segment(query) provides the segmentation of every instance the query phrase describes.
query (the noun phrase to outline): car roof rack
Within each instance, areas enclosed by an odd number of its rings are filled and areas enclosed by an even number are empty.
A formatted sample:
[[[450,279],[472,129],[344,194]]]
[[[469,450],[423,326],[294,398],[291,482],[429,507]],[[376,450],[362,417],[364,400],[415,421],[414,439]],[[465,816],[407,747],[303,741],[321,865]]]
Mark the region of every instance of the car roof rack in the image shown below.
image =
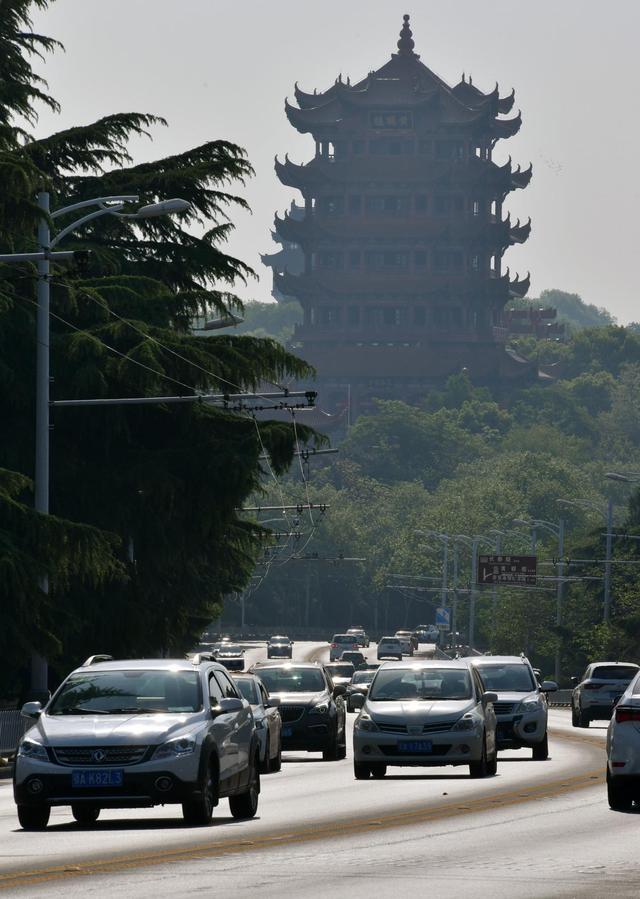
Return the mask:
[[[81,667],[88,667],[97,663],[104,662],[113,661],[113,656],[108,654],[94,654],[89,657],[82,663]]]
[[[194,654],[191,660],[193,665],[195,666],[199,665],[203,662],[208,661],[217,661],[217,657],[215,653],[211,652],[202,652]]]

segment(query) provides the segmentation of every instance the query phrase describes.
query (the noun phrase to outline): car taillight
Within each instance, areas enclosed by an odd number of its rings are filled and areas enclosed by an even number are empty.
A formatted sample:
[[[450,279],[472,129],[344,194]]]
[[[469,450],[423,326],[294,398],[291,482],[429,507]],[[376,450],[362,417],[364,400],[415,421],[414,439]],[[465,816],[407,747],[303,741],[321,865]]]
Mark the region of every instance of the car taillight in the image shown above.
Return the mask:
[[[331,643],[331,648],[335,648],[337,647],[337,643],[333,642],[335,643]]]
[[[640,722],[640,708],[622,707],[618,706],[615,711],[615,719],[617,723],[622,723],[630,721],[633,722]]]

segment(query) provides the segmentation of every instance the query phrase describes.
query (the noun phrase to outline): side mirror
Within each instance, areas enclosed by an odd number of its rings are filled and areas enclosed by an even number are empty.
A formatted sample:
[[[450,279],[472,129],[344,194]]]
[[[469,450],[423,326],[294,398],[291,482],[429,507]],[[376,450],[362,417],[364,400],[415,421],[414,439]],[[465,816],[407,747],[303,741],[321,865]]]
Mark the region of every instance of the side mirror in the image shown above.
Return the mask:
[[[492,704],[498,701],[498,697],[497,693],[493,692],[484,692],[481,698],[483,705],[487,705],[491,703]]]
[[[40,715],[42,711],[42,706],[40,702],[36,701],[32,701],[24,704],[21,710],[21,716],[32,719],[37,719]]]
[[[357,693],[351,694],[350,701],[351,707],[354,709],[362,709],[365,702],[365,698],[363,694]]]
[[[211,711],[212,715],[217,716],[217,715],[241,711],[244,707],[243,701],[241,699],[233,697],[229,697],[227,698],[222,698],[216,706],[212,706]]]
[[[342,685],[336,685],[333,689],[333,697],[336,698],[345,695],[347,691],[346,686]]]
[[[576,676],[571,676],[570,680],[573,685],[577,685],[579,682],[579,678]]]
[[[556,682],[552,681],[543,681],[540,687],[541,692],[546,693],[554,692],[558,690],[558,686]]]
[[[266,702],[265,705],[266,708],[276,708],[280,706],[281,702],[281,697],[269,697]]]

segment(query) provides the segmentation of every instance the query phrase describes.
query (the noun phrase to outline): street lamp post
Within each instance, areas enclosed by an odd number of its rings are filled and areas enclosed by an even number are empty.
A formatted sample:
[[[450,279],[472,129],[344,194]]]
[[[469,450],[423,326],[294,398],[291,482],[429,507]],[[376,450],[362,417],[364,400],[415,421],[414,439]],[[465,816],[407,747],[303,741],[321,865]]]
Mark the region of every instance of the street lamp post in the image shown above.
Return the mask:
[[[556,502],[568,506],[574,506],[578,508],[593,510],[597,512],[604,517],[606,524],[606,540],[604,582],[603,613],[603,620],[605,623],[610,621],[611,601],[611,579],[612,561],[613,515],[614,509],[612,500],[609,498],[604,509],[596,503],[588,500],[572,500],[560,499]]]
[[[469,612],[469,625],[468,644],[472,649],[475,638],[475,617],[477,594],[477,573],[478,551],[480,544],[484,542],[492,548],[494,547],[487,538],[481,535],[470,537],[466,535],[456,535],[455,540],[463,543],[471,548],[471,582]]]
[[[38,224],[37,235],[39,250],[33,253],[0,254],[0,262],[13,263],[36,261],[38,270],[36,332],[36,397],[34,495],[36,512],[49,514],[50,402],[50,261],[74,259],[74,252],[53,252],[62,239],[86,223],[104,215],[113,215],[129,219],[143,219],[185,211],[191,206],[188,201],[178,198],[144,206],[134,213],[123,212],[126,203],[139,201],[138,195],[124,195],[96,198],[69,205],[50,213],[50,194],[42,190],[37,196],[38,206],[42,213]],[[31,691],[34,699],[48,697],[48,670],[47,659],[33,651],[31,661]],[[49,222],[74,211],[93,206],[98,208],[65,227],[51,238]],[[45,573],[38,581],[43,593],[48,593],[48,577]]]

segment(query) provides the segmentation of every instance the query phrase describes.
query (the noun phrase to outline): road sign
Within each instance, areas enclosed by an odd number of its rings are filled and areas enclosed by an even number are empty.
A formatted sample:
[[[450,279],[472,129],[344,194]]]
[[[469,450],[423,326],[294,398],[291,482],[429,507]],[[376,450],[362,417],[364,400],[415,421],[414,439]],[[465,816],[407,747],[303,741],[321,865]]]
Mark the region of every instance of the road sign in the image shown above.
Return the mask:
[[[450,628],[451,611],[449,607],[440,607],[436,609],[435,623],[438,628],[445,630],[449,630]]]
[[[537,567],[537,556],[507,555],[482,555],[478,558],[477,581],[479,585],[536,585]]]

